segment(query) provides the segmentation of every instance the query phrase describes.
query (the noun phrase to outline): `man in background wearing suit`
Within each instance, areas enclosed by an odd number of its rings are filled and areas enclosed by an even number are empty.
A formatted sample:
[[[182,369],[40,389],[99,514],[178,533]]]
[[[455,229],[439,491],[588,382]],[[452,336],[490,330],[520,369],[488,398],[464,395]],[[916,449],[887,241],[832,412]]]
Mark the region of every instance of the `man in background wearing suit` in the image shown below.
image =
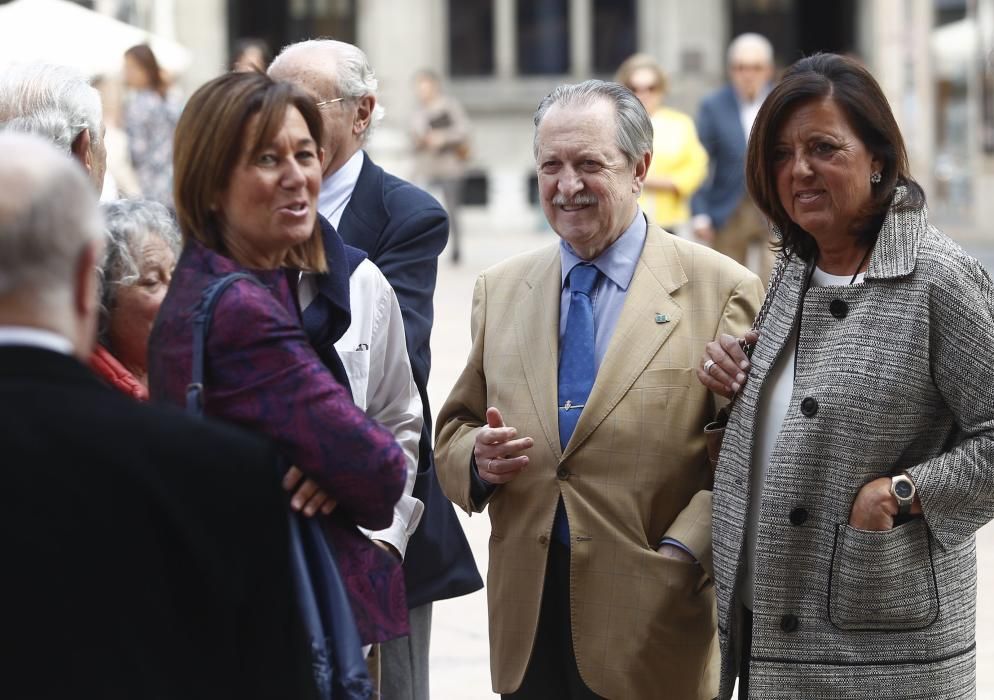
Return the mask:
[[[484,272],[477,281],[472,312],[472,347],[468,363],[440,413],[436,450],[440,478],[447,496],[470,513],[488,506],[492,527],[488,589],[493,690],[515,700],[555,698],[670,698],[710,700],[716,695],[715,614],[711,574],[711,474],[702,430],[715,414],[714,396],[695,385],[696,347],[721,333],[746,331],[759,306],[763,288],[757,277],[723,255],[649,225],[637,203],[652,156],[652,121],[637,97],[618,84],[591,81],[561,86],[542,101],[535,116],[535,150],[540,196],[546,216],[560,242],[506,261]]]
[[[104,250],[103,232],[94,189],[79,166],[38,136],[0,132],[0,324],[0,550],[4,553],[0,670],[5,696],[24,698],[236,698],[311,697],[312,690],[291,586],[285,497],[280,487],[274,447],[234,430],[160,408],[141,405],[103,385],[80,361],[88,357],[94,343],[99,301],[97,267]]]
[[[323,114],[325,163],[318,211],[334,225],[344,242],[365,252],[392,286],[400,306],[411,369],[421,401],[424,418],[417,455],[418,472],[412,495],[424,505],[420,523],[407,544],[406,554],[396,546],[396,538],[379,539],[403,557],[412,635],[381,645],[381,692],[384,697],[407,700],[427,700],[429,693],[428,667],[432,602],[473,592],[483,585],[464,534],[453,509],[439,488],[431,445],[432,421],[427,392],[430,363],[430,340],[438,256],[446,245],[449,221],[443,208],[429,194],[377,167],[363,149],[371,131],[384,112],[376,97],[377,81],[365,53],[353,45],[335,40],[313,40],[287,46],[268,69],[273,78],[293,82],[312,94]],[[351,299],[352,308],[374,300]],[[409,517],[399,511],[398,518]]]
[[[748,137],[759,109],[769,91],[774,69],[773,49],[769,41],[759,34],[747,33],[736,37],[728,48],[727,61],[730,83],[707,97],[700,106],[697,118],[698,135],[702,144],[708,153],[710,176],[692,199],[694,229],[697,238],[744,265],[750,245],[758,244],[760,251],[759,273],[764,282],[768,280],[773,258],[770,248],[770,234],[764,219],[747,194],[745,183],[745,156]]]

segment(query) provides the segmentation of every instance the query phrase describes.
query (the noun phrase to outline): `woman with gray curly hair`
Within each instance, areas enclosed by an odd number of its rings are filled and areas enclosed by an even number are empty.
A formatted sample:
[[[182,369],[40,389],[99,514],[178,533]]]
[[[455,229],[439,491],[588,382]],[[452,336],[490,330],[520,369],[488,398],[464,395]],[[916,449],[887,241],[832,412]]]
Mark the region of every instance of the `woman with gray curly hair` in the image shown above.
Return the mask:
[[[173,218],[164,206],[155,202],[140,200],[122,200],[102,205],[107,235],[107,255],[102,269],[103,277],[98,343],[90,361],[92,369],[113,387],[139,400],[148,400],[147,375],[147,348],[149,335],[170,281],[180,246],[180,236]]]

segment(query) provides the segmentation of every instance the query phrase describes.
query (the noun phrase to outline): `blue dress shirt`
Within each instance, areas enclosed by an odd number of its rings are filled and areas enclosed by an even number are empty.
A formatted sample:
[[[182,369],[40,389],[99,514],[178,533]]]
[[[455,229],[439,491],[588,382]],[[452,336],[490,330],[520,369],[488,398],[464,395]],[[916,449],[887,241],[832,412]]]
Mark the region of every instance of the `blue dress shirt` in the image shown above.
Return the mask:
[[[619,238],[596,258],[590,261],[581,259],[566,241],[560,241],[562,287],[560,305],[559,338],[560,355],[570,301],[570,293],[567,276],[576,265],[587,262],[597,267],[601,274],[593,291],[592,300],[595,329],[595,365],[598,370],[605,355],[625,301],[627,293],[646,239],[647,227],[645,216],[639,208],[629,226]]]

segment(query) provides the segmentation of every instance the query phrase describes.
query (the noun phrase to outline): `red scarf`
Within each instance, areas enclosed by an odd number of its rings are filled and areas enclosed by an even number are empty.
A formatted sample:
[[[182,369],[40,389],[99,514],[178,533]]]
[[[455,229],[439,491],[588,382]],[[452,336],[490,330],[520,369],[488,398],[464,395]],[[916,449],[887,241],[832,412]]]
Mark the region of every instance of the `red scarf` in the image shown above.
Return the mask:
[[[149,397],[148,389],[137,380],[134,375],[123,366],[106,348],[98,344],[90,358],[89,363],[92,370],[114,388],[140,401],[147,401]]]

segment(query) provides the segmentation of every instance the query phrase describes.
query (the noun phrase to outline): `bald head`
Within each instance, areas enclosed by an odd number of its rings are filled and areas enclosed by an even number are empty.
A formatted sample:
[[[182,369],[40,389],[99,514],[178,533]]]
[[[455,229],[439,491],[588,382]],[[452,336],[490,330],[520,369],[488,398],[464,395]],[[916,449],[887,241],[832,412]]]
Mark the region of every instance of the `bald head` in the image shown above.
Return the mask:
[[[334,40],[309,40],[286,46],[271,64],[267,74],[274,79],[293,83],[307,91],[320,103],[325,131],[325,176],[335,172],[364,145],[376,123],[382,118],[384,110],[377,102],[376,94],[378,81],[365,53],[352,44]]]
[[[88,353],[95,325],[97,305],[97,283],[96,264],[103,248],[102,222],[93,188],[78,165],[48,142],[34,135],[0,132],[0,211],[0,325],[27,325],[48,328],[68,337],[82,354]]]

